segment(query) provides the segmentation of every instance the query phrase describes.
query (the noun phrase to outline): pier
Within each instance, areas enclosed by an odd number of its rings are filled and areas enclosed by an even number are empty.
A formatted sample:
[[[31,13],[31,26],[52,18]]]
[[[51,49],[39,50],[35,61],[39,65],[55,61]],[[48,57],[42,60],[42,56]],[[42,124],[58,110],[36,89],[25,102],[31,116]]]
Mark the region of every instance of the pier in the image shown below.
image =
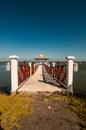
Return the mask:
[[[39,92],[55,92],[56,91],[61,92],[63,89],[60,88],[60,84],[56,83],[52,77],[50,77],[44,69],[43,65],[41,64],[40,64],[37,70],[24,84],[25,85],[23,85],[16,91],[19,92],[26,92],[31,93],[32,91],[32,93],[36,92],[34,93]],[[46,73],[46,75],[43,74]]]
[[[33,58],[37,61],[33,62],[28,62],[24,61],[22,64],[18,63],[18,59],[19,57],[15,55],[13,55],[9,57],[11,60],[11,62],[7,64],[7,70],[11,69],[11,93],[18,93],[22,92],[33,93],[45,92],[52,93],[54,92],[63,93],[67,92],[72,94],[73,96],[73,71],[76,70],[77,70],[76,65],[75,66],[75,70],[74,68],[74,61],[75,57],[71,56],[66,57],[67,61],[65,65],[64,64],[60,64],[60,62],[49,62],[47,61],[49,58],[43,55],[38,55],[40,56]],[[41,63],[40,60],[43,60]]]

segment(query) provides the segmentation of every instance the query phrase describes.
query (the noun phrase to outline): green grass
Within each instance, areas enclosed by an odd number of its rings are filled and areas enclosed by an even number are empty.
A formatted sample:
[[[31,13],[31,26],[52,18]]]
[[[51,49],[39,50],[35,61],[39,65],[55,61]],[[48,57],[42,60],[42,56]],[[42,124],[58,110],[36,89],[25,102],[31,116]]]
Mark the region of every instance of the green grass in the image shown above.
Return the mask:
[[[18,129],[22,126],[19,125],[19,122],[22,116],[26,116],[25,117],[29,115],[30,114],[32,114],[33,110],[33,108],[31,106],[31,102],[32,102],[30,98],[29,99],[28,95],[23,94],[13,95],[8,96],[3,94],[0,94],[0,113],[1,127],[5,130],[9,130],[14,127],[17,127]]]

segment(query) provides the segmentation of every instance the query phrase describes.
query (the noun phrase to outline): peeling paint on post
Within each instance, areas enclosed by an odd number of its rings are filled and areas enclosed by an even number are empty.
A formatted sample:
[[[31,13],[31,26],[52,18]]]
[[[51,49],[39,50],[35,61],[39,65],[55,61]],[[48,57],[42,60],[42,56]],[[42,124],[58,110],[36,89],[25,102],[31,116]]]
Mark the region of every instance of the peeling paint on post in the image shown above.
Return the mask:
[[[67,62],[67,88],[73,95],[73,60],[76,58],[72,56],[68,56],[67,58],[66,56]]]
[[[11,60],[11,93],[16,93],[16,91],[18,88],[18,61],[17,61],[19,57],[15,55],[10,56],[9,57]]]

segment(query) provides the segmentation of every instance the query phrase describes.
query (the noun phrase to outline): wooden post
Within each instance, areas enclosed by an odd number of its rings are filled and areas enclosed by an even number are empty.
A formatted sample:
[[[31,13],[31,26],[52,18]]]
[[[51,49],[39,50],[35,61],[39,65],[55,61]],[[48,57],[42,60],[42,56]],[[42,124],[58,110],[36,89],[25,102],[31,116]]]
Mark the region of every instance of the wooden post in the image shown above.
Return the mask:
[[[11,93],[16,93],[16,91],[18,88],[18,61],[17,60],[19,57],[15,55],[10,56],[9,57],[11,60]]]
[[[67,88],[73,95],[73,60],[76,58],[72,56],[68,56],[67,58],[66,56],[67,62]]]

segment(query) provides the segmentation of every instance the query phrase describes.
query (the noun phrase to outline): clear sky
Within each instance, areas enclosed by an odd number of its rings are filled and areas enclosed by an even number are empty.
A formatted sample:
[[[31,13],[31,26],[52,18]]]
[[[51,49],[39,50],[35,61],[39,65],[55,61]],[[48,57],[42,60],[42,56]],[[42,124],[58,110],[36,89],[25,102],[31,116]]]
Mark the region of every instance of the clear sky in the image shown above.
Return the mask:
[[[64,60],[66,56],[71,55],[76,57],[76,60],[82,60],[86,61],[86,0],[0,0],[0,60],[7,60],[9,56],[14,54],[19,56],[21,58],[19,59],[24,59],[28,60],[29,58],[33,58],[39,55],[39,54],[43,54],[51,58],[52,59],[53,58],[57,60]]]

